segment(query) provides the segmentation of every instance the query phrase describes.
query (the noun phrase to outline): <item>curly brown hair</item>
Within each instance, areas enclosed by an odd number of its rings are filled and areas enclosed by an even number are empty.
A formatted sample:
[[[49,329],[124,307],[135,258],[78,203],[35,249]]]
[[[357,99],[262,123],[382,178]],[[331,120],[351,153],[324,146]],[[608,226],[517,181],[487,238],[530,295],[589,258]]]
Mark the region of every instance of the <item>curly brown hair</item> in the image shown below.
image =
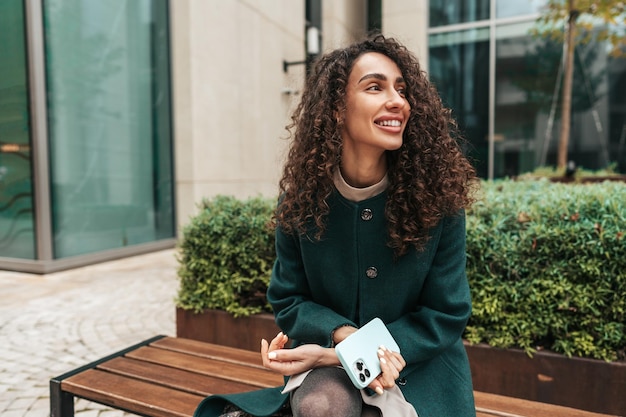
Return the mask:
[[[475,170],[463,154],[456,124],[449,109],[444,107],[436,90],[430,83],[415,56],[396,40],[379,34],[343,48],[329,52],[318,59],[307,78],[301,100],[291,117],[291,122],[287,127],[292,140],[279,187],[281,198],[273,219],[285,232],[304,234],[313,226],[315,239],[321,239],[325,229],[325,218],[330,210],[326,200],[334,191],[333,176],[341,162],[343,116],[346,110],[346,86],[354,63],[363,53],[374,52],[384,54],[397,64],[406,82],[406,97],[411,108],[409,119],[403,134],[403,144],[398,150],[387,151],[389,184],[385,213],[388,225],[389,245],[397,256],[405,254],[411,245],[422,251],[428,239],[428,230],[436,225],[445,216],[456,214],[473,203],[472,189],[476,179]]]

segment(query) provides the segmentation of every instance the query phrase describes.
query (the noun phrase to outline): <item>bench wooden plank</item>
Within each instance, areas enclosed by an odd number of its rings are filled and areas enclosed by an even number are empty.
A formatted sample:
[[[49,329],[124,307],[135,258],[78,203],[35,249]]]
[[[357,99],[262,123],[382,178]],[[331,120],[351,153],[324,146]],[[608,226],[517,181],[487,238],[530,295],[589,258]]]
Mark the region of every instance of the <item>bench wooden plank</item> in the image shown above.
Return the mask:
[[[484,392],[474,391],[475,401],[477,410],[491,416],[491,415],[509,417],[576,417],[611,417],[611,416],[550,404],[503,396]],[[494,410],[506,410],[506,412],[498,411],[494,415]]]
[[[180,390],[199,395],[207,396],[213,393],[220,393],[243,392],[258,388],[249,384],[231,381],[220,376],[216,377],[204,375],[189,371],[177,369],[161,365],[149,363],[133,359],[123,357],[119,357],[99,365],[97,369],[171,388]],[[218,386],[220,390],[215,389]]]
[[[192,416],[195,409],[204,396],[191,394],[186,392],[170,389],[157,385],[94,369],[90,369],[69,378],[61,382],[62,389],[77,396],[111,406],[112,407],[135,413],[157,417],[187,417]]]
[[[208,343],[189,339],[180,338],[166,337],[150,344],[149,346],[178,352],[190,354],[211,359],[217,359],[234,363],[244,364],[266,370],[262,363],[260,353],[236,348]]]
[[[197,373],[212,376],[219,376],[228,380],[246,383],[250,383],[259,388],[266,388],[278,386],[283,384],[283,376],[265,368],[257,368],[242,364],[233,363],[229,361],[220,360],[220,358],[209,359],[150,347],[141,347],[125,355],[126,357],[185,370],[192,370]]]
[[[73,415],[73,395],[120,409],[150,417],[191,417],[199,402],[208,395],[243,392],[261,388],[283,385],[283,377],[263,367],[258,353],[240,349],[191,340],[169,337],[152,339],[51,380],[51,389],[55,391],[57,398],[55,408],[51,402],[52,417]],[[475,391],[477,417],[612,417],[605,415],[559,406]]]

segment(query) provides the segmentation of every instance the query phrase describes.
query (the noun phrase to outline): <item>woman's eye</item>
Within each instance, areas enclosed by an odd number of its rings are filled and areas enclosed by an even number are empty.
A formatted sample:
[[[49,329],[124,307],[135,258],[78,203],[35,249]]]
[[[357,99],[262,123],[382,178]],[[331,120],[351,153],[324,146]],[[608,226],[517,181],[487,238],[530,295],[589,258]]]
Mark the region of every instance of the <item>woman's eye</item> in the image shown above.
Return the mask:
[[[372,85],[367,88],[368,91],[379,91],[382,89],[377,85]]]
[[[406,97],[406,89],[404,88],[398,88],[397,91],[402,97]]]

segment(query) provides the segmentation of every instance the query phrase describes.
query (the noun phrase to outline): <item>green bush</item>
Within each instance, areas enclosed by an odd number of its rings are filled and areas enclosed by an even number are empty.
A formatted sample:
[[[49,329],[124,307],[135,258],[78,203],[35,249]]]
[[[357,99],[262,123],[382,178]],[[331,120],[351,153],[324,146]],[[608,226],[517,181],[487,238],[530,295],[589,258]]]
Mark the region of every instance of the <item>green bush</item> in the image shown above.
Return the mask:
[[[485,342],[498,348],[519,347],[531,353],[539,349],[548,349],[564,354],[610,360],[624,359],[625,355],[626,332],[626,185],[622,181],[589,185],[556,184],[545,181],[504,181],[483,183],[484,198],[469,211],[467,220],[468,274],[473,300],[473,313],[464,335],[472,343]]]
[[[182,238],[179,245],[179,265],[178,274],[180,281],[177,304],[181,308],[198,312],[208,309],[217,309],[224,310],[236,316],[245,316],[263,311],[271,311],[265,296],[275,256],[274,235],[268,228],[275,202],[261,198],[252,198],[244,201],[228,196],[218,196],[213,199],[203,201],[200,206],[201,210],[184,229]]]
[[[467,212],[467,269],[473,301],[473,311],[464,336],[471,343],[484,343],[503,348],[521,348],[530,354],[537,350],[546,349],[567,355],[612,360],[625,359],[626,353],[626,182],[608,182],[592,184],[558,184],[547,181],[510,181],[483,182],[481,199]],[[177,306],[198,312],[208,308],[222,309],[239,317],[272,310],[264,297],[275,256],[274,235],[266,226],[271,217],[276,200],[254,199],[239,201],[231,197],[220,196],[202,203],[204,208],[184,230],[180,245],[181,252],[179,274],[181,282]]]

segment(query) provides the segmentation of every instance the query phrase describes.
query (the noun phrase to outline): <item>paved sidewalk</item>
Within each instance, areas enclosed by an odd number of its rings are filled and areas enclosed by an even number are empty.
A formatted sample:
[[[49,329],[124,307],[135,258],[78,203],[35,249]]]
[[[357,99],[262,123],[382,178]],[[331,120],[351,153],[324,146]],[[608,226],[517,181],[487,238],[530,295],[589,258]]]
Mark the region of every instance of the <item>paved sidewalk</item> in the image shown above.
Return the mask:
[[[49,417],[49,380],[53,377],[157,334],[175,335],[175,311],[174,300],[178,286],[176,274],[177,263],[173,249],[51,274],[39,275],[0,271],[0,416],[5,417]],[[77,417],[115,417],[131,415],[79,399],[75,408]]]

